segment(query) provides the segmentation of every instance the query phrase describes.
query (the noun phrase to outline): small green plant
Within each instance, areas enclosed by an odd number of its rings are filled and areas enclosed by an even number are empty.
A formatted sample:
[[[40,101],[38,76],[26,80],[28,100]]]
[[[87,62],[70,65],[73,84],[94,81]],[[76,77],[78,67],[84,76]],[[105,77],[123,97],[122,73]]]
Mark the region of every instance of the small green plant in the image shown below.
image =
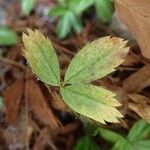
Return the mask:
[[[150,124],[149,124],[143,120],[141,120],[136,123],[135,124],[130,130],[127,136],[125,137],[120,134],[117,133],[107,129],[102,128],[98,128],[96,132],[97,135],[98,133],[101,137],[115,145],[113,147],[111,150],[149,150],[150,148],[150,141],[149,139],[145,139],[149,136],[150,136]]]
[[[88,8],[93,5],[95,6],[97,16],[104,22],[110,22],[114,10],[113,8],[113,4],[111,0],[62,0],[64,1],[60,0],[62,1],[58,1],[58,5],[55,5],[50,11],[50,15],[57,17],[59,17],[59,20],[57,24],[56,32],[59,38],[63,38],[67,36],[71,31],[72,29],[76,32],[78,33],[81,32],[82,28],[82,26],[81,17],[84,11]]]
[[[57,17],[59,17],[59,20],[57,24],[56,32],[59,38],[63,38],[67,36],[71,31],[72,28],[77,33],[81,32],[82,28],[81,18],[80,20],[80,18],[82,14],[88,7],[92,5],[93,1],[94,0],[64,0],[62,3],[62,1],[57,4],[59,5],[54,6],[50,11],[50,15]]]
[[[65,103],[74,111],[79,114],[87,117],[91,119],[105,124],[105,121],[112,122],[118,122],[118,118],[123,117],[121,113],[114,107],[120,106],[120,103],[114,98],[115,94],[105,89],[91,84],[92,81],[96,80],[105,76],[115,70],[114,68],[123,62],[124,58],[127,54],[129,48],[124,46],[127,42],[119,38],[115,37],[111,37],[107,36],[94,41],[89,43],[78,52],[71,62],[67,70],[63,82],[60,78],[60,71],[58,59],[53,47],[49,40],[43,36],[40,32],[36,30],[35,32],[29,29],[28,30],[28,35],[24,33],[23,36],[23,40],[25,48],[23,51],[26,58],[33,72],[37,75],[40,80],[49,85],[59,87],[60,93]]]

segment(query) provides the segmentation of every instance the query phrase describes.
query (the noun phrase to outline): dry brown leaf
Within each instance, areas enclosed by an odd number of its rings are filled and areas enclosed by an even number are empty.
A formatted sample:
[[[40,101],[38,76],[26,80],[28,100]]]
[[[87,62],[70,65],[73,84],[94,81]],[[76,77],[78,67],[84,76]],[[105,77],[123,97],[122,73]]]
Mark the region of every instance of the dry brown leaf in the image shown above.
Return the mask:
[[[59,111],[66,112],[70,110],[68,109],[63,101],[60,96],[56,91],[49,89],[48,89],[50,94],[51,94],[52,97],[51,104],[53,108]]]
[[[18,80],[16,81],[12,84],[12,85],[8,87],[4,93],[4,99],[6,110],[6,119],[10,124],[12,123],[16,123],[18,117],[18,113],[21,100],[24,89],[24,81],[22,80]]]
[[[52,139],[50,138],[51,134],[51,130],[48,128],[46,127],[42,130],[41,131],[35,143],[33,150],[39,150],[37,149],[42,150],[44,150],[46,145],[50,145],[48,146],[52,149],[50,150],[58,150],[54,144],[53,143]]]
[[[150,0],[116,0],[115,3],[116,10],[118,15],[121,20],[129,29],[137,41],[141,49],[143,56],[149,59],[150,59],[150,41],[149,43],[150,35],[150,28],[149,30],[150,24]]]
[[[128,94],[129,98],[131,98],[135,103],[142,104],[150,104],[150,99],[149,98],[142,95],[135,93],[131,93],[133,94]]]
[[[31,79],[32,80],[28,80],[27,83],[26,87],[27,89],[27,95],[29,103],[30,106],[32,110],[36,116],[40,121],[46,125],[50,126],[52,128],[50,129],[55,129],[59,127],[59,122],[57,118],[49,107],[47,103],[46,104],[46,100],[39,86],[35,80]]]
[[[128,106],[130,109],[137,113],[140,117],[144,119],[148,122],[150,123],[150,105],[144,105],[133,103],[129,103]]]
[[[123,88],[128,92],[138,92],[142,91],[142,90],[150,85],[150,65],[145,65],[143,68],[136,72],[126,79],[123,83]]]
[[[127,55],[127,56],[123,63],[122,62],[122,66],[133,66],[139,63],[139,60],[135,57],[132,55],[131,54]]]

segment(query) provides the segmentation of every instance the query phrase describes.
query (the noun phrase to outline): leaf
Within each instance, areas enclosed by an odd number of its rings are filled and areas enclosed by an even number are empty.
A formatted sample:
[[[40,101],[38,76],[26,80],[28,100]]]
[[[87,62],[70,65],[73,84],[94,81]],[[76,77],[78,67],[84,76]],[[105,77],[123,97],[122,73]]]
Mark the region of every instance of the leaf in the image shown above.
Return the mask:
[[[67,11],[62,17],[61,19],[60,17],[59,23],[58,21],[56,32],[59,38],[63,39],[64,38],[71,32],[71,26],[72,28],[70,20],[70,13],[72,12]]]
[[[28,15],[29,15],[33,8],[34,8],[36,0],[21,0],[21,8],[23,15],[27,16]]]
[[[112,143],[116,143],[120,140],[125,139],[123,136],[117,133],[107,129],[102,128],[98,128],[96,131],[96,134],[100,134],[101,137],[106,140]]]
[[[143,56],[149,59],[150,59],[150,44],[149,40],[150,30],[149,31],[150,23],[150,10],[149,8],[150,4],[150,0],[116,0],[115,3],[116,10],[118,15],[119,15],[120,20],[127,26],[133,35],[134,37],[137,41],[141,49]]]
[[[149,135],[147,134],[150,134],[150,125],[142,119],[136,123],[135,124],[130,130],[128,135],[127,138],[130,142],[141,140],[145,138],[145,137]]]
[[[43,124],[47,125],[52,128],[50,129],[55,129],[59,127],[59,122],[57,118],[49,107],[47,103],[46,104],[46,99],[43,94],[39,86],[35,80],[31,79],[32,80],[28,80],[26,86],[27,84],[27,95],[28,101],[33,112],[36,116]]]
[[[80,33],[82,30],[82,25],[80,19],[72,13],[72,18],[70,15],[70,20],[74,29],[75,32]]]
[[[148,64],[146,65],[131,75],[125,80],[124,79],[123,86],[123,87],[127,92],[131,93],[136,92],[140,92],[144,89],[150,85],[150,64]]]
[[[12,30],[6,27],[0,27],[0,45],[4,45],[8,46],[13,45],[17,43],[17,37],[16,33]]]
[[[57,33],[59,37],[60,38],[64,38],[70,33],[72,28],[74,28],[74,31],[78,33],[81,32],[82,28],[81,22],[80,22],[79,18],[76,18],[78,17],[74,15],[71,11],[67,11],[62,18],[61,17],[57,25]]]
[[[94,0],[67,0],[66,2],[68,5],[69,9],[73,11],[75,14],[80,15],[84,12],[82,11],[84,11],[91,6],[94,2]]]
[[[73,27],[75,32],[80,33],[82,30],[82,25],[80,20],[77,16],[76,17],[74,13],[70,12],[70,22],[72,26]]]
[[[38,31],[36,30],[34,33],[33,31],[29,29],[28,32],[28,36],[27,34],[23,34],[23,42],[25,47],[24,54],[33,72],[34,73],[38,76],[40,80],[50,85],[57,86],[61,85],[60,84],[60,75],[59,64],[58,59],[53,47],[50,42],[48,38],[46,38]]]
[[[22,80],[18,80],[16,81],[10,86],[5,90],[4,95],[4,102],[6,109],[6,119],[8,122],[8,123],[12,124],[16,123],[18,117],[20,105],[22,99],[24,88],[24,81]]]
[[[0,96],[0,111],[3,109],[4,105],[4,101],[2,96]]]
[[[150,123],[150,105],[147,105],[147,103],[143,104],[129,103],[128,106],[129,108],[138,114],[138,115],[149,123]]]
[[[76,146],[75,144],[75,149],[73,150],[100,150],[100,148],[94,141],[91,137],[86,136],[84,137],[83,137],[78,140]]]
[[[133,146],[134,145],[131,145],[126,139],[122,139],[120,140],[115,144],[111,150],[136,150],[138,149],[134,149]]]
[[[110,0],[95,0],[95,4],[96,12],[97,15],[102,21],[106,23],[110,22],[114,11],[113,2]]]
[[[122,40],[122,39],[115,37],[111,37],[108,36],[101,38],[92,42],[88,44],[79,51],[76,55],[71,62],[65,75],[65,82],[67,83],[74,84],[84,82],[88,83],[94,80],[96,80],[105,76],[115,70],[115,68],[123,62],[125,56],[126,56],[129,49],[130,48],[125,47],[125,45],[127,42]]]
[[[99,87],[93,85],[83,84],[78,84],[76,85],[72,85],[61,88],[61,94],[64,100],[69,107],[74,111],[82,115],[94,120],[102,123],[105,124],[105,121],[112,122],[118,122],[118,119],[116,118],[122,117],[121,113],[114,107],[120,106],[119,102],[114,99],[114,94],[111,92]]]
[[[137,148],[140,150],[149,150],[150,148],[150,140],[144,140],[136,142]]]
[[[68,10],[66,8],[59,5],[57,6],[58,5],[55,6],[49,10],[49,15],[51,15],[57,17],[63,16],[66,12]]]

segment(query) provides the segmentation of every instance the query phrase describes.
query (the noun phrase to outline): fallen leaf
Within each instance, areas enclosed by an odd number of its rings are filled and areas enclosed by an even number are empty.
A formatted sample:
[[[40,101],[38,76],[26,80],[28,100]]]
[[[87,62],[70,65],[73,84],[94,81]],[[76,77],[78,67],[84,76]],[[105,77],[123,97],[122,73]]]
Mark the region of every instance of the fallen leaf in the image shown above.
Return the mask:
[[[148,0],[116,0],[115,3],[115,7],[118,15],[121,20],[129,29],[137,41],[141,49],[143,56],[149,59],[150,59],[150,41],[149,43],[150,35],[150,29],[149,31],[150,23],[150,1]]]
[[[133,94],[128,94],[129,98],[134,102],[128,104],[128,107],[135,112],[141,117],[149,122],[150,122],[150,100],[149,98],[144,96],[145,95],[136,94],[138,93],[131,93]]]
[[[54,90],[51,90],[49,87],[49,93],[50,93],[52,97],[51,102],[51,104],[53,108],[59,111],[65,112],[69,111],[67,107],[66,106],[66,105],[63,101],[59,94]]]
[[[16,81],[10,86],[5,90],[4,95],[4,101],[6,109],[6,119],[10,124],[15,123],[16,123],[18,117],[18,113],[21,100],[24,89],[24,81],[22,80],[18,80]]]
[[[28,79],[26,87],[27,89],[27,96],[29,103],[30,106],[32,110],[36,116],[40,121],[46,125],[50,126],[53,129],[55,129],[59,127],[59,122],[58,120],[52,111],[49,107],[47,103],[46,104],[46,99],[43,94],[39,86],[35,80],[33,79],[29,80]]]
[[[142,95],[135,93],[131,93],[133,94],[128,94],[129,98],[131,98],[135,103],[142,104],[150,104],[150,99],[149,98]]]
[[[123,82],[123,88],[128,92],[138,92],[142,91],[142,90],[150,85],[150,65],[146,65],[138,71],[133,74],[129,77]]]
[[[46,145],[50,145],[48,146],[53,150],[58,150],[54,144],[53,143],[52,139],[50,138],[51,134],[51,132],[50,128],[45,127],[43,130],[41,130],[40,134],[37,139],[34,146],[33,150],[38,150],[36,149],[42,150],[46,149],[44,148]]]
[[[129,103],[128,106],[130,109],[137,113],[140,117],[144,119],[148,122],[150,123],[150,105],[144,105],[133,103]]]

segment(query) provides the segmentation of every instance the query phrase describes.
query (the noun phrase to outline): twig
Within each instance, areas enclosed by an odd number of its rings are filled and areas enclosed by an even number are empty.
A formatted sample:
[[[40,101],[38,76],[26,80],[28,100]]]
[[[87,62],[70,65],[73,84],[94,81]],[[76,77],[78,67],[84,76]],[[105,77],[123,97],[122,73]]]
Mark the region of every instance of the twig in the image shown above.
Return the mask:
[[[20,68],[24,70],[26,70],[26,67],[20,63],[17,62],[8,58],[6,58],[2,57],[1,59],[0,57],[0,61],[8,64],[13,65]]]

